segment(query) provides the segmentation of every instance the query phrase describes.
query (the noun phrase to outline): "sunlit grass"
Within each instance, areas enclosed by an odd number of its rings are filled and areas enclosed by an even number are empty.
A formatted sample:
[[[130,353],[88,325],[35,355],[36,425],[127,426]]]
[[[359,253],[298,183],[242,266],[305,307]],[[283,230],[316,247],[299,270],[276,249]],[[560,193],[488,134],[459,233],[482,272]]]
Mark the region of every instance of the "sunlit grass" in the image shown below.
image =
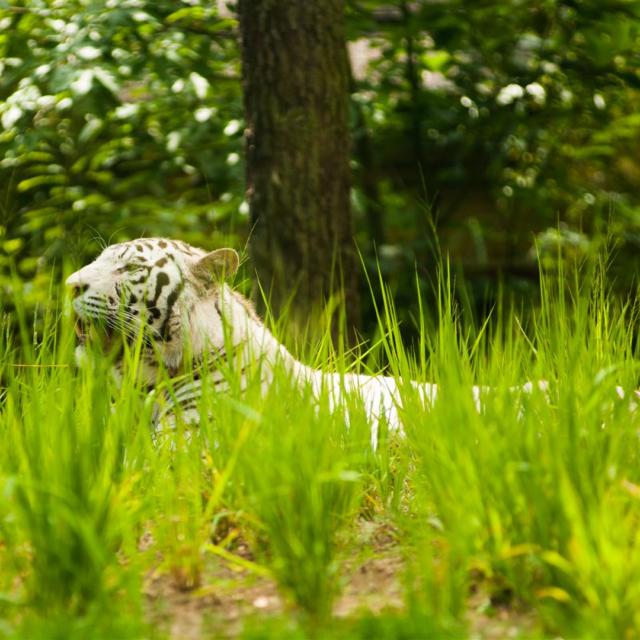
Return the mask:
[[[337,637],[412,637],[420,633],[459,637],[469,632],[471,592],[483,592],[490,607],[532,614],[541,636],[632,637],[640,626],[640,559],[637,530],[640,519],[639,412],[631,413],[629,393],[638,385],[638,310],[609,298],[601,272],[582,278],[543,279],[541,309],[525,320],[505,303],[486,325],[476,326],[460,309],[445,271],[439,283],[435,328],[417,318],[419,341],[408,350],[402,342],[390,292],[374,282],[379,326],[377,348],[390,373],[401,380],[404,437],[388,432],[382,423],[377,448],[373,451],[362,405],[356,396],[336,411],[280,368],[268,393],[260,392],[259,371],[245,371],[249,386],[241,391],[238,372],[229,366],[230,392],[219,395],[206,386],[201,403],[202,425],[194,433],[182,428],[155,438],[149,428],[153,406],[136,380],[140,344],[127,350],[128,372],[121,387],[110,378],[108,357],[93,353],[88,369],[73,368],[72,322],[62,308],[52,308],[36,337],[24,318],[3,334],[0,475],[0,635],[22,637],[97,637],[142,637],[169,633],[146,615],[144,586],[151,576],[164,576],[178,591],[217,593],[207,568],[215,562],[276,582],[288,609],[267,624],[247,621],[248,637],[307,637],[315,629]],[[338,623],[331,614],[345,584],[345,566],[362,550],[358,529],[370,519],[387,523],[395,532],[394,552],[403,562],[404,606],[376,617],[363,612]],[[362,347],[359,358],[331,351],[327,333],[310,345],[308,360],[340,373],[362,369],[370,354]],[[429,411],[409,378],[440,384],[438,400]],[[514,392],[521,383],[545,379],[548,391]],[[470,388],[474,383],[486,386],[478,414]],[[619,399],[616,384],[628,393]]]

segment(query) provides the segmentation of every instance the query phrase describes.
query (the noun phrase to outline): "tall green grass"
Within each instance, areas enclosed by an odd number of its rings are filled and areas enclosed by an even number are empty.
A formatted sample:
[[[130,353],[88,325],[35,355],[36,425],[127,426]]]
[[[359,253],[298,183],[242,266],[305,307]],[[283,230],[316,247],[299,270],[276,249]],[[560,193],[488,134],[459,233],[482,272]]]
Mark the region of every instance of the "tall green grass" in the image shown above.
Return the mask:
[[[72,321],[62,301],[37,322],[38,335],[19,313],[2,337],[0,420],[0,618],[0,637],[163,637],[168,629],[150,615],[144,585],[159,578],[183,593],[222,592],[211,566],[223,564],[277,584],[287,608],[268,624],[247,622],[247,636],[338,637],[459,637],[469,633],[471,593],[482,594],[488,611],[528,612],[541,636],[634,637],[640,627],[640,553],[637,530],[640,519],[639,414],[614,391],[617,384],[629,392],[638,387],[638,308],[609,297],[603,271],[542,279],[541,307],[524,317],[504,302],[484,325],[473,321],[453,293],[451,278],[444,270],[437,284],[438,309],[422,309],[416,321],[419,341],[409,349],[403,342],[391,294],[380,281],[372,284],[378,316],[378,341],[355,356],[330,346],[330,329],[308,342],[307,361],[339,373],[368,370],[368,362],[386,361],[386,373],[400,380],[404,436],[387,432],[383,423],[377,449],[373,450],[361,400],[351,396],[339,410],[331,410],[329,397],[315,398],[280,367],[267,394],[260,390],[260,365],[246,372],[247,388],[241,390],[239,368],[229,364],[229,392],[217,393],[205,384],[200,428],[192,432],[179,423],[175,431],[154,439],[149,427],[153,405],[138,383],[139,344],[127,349],[127,373],[120,387],[112,381],[108,354],[90,353],[88,367],[74,368]],[[378,522],[396,531],[392,553],[403,559],[404,607],[374,616],[363,611],[339,622],[332,611],[358,558],[381,553],[374,545],[362,554],[364,521]],[[438,401],[429,409],[409,379],[439,383]],[[549,390],[520,393],[514,387],[544,378]],[[470,388],[474,383],[486,386],[478,414]],[[224,628],[210,628],[206,634],[224,634]]]
[[[637,537],[638,429],[640,413],[630,410],[629,393],[638,386],[637,336],[638,308],[608,298],[602,268],[585,279],[542,279],[542,307],[534,313],[526,331],[513,310],[498,319],[492,328],[466,327],[451,293],[452,289],[446,273],[439,283],[440,318],[437,336],[431,340],[422,332],[419,374],[440,383],[439,400],[427,417],[420,412],[421,404],[413,387],[405,385],[403,401],[409,449],[417,456],[415,486],[422,490],[422,528],[412,518],[407,533],[417,537],[418,565],[413,567],[414,589],[413,600],[444,621],[460,619],[469,590],[482,578],[488,590],[509,604],[534,608],[544,628],[551,633],[600,637],[626,637],[636,633],[640,621],[637,610],[639,592],[633,577],[638,568]],[[381,322],[386,322],[385,345],[396,374],[406,380],[417,368],[402,346],[389,294],[383,288]],[[528,380],[547,380],[549,392],[517,393],[512,388]],[[478,414],[468,389],[473,383],[492,387],[482,395],[482,411]],[[627,399],[619,399],[614,386],[626,388]]]
[[[18,330],[4,332],[2,369],[3,397],[0,421],[3,445],[0,451],[0,480],[3,498],[0,531],[4,545],[0,562],[12,588],[7,618],[25,622],[26,634],[52,636],[59,632],[74,635],[67,621],[76,619],[104,625],[105,633],[119,627],[130,629],[139,613],[139,579],[122,569],[119,556],[127,547],[136,512],[135,477],[127,469],[128,424],[135,422],[132,410],[117,412],[119,392],[110,379],[108,360],[96,358],[91,369],[77,372],[72,368],[73,339],[69,322],[60,322],[55,308],[44,320],[42,336],[30,335],[22,317],[18,317]],[[111,605],[116,594],[129,594],[121,621],[111,619]],[[82,636],[86,631],[81,623],[77,631]]]

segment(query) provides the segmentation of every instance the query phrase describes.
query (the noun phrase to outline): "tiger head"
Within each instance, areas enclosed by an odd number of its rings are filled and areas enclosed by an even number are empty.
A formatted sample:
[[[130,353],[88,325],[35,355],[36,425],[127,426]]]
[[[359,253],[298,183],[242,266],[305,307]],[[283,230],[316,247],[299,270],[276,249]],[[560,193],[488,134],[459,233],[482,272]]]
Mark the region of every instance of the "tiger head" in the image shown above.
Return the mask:
[[[237,270],[239,263],[238,254],[232,249],[219,249],[208,253],[177,240],[153,238],[136,240],[109,246],[92,262],[69,276],[65,283],[72,289],[74,311],[77,315],[76,331],[81,347],[92,337],[108,346],[120,337],[133,341],[142,333],[147,344],[153,341],[165,346],[182,339],[181,331],[185,317],[196,302],[220,285],[224,276],[232,276]]]

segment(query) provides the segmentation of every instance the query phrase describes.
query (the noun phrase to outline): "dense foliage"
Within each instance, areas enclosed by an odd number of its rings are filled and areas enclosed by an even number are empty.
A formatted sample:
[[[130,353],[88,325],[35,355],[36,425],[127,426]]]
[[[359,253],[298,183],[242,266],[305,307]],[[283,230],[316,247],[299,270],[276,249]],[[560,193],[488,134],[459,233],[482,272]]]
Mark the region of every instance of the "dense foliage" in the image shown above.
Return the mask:
[[[622,250],[621,271],[631,271],[640,240],[639,166],[635,152],[639,132],[640,4],[637,0],[547,0],[533,4],[519,0],[471,2],[460,0],[382,3],[375,0],[349,0],[346,8],[353,64],[352,123],[354,164],[353,198],[360,248],[370,257],[374,241],[385,273],[392,278],[417,261],[427,272],[437,244],[472,273],[493,280],[499,271],[527,280],[535,276],[533,236],[539,233],[539,248],[551,257],[559,244],[583,254],[603,232],[613,235]],[[236,19],[224,4],[159,0],[27,0],[0,4],[0,262],[3,297],[11,293],[7,278],[13,264],[24,282],[37,282],[26,291],[34,303],[45,297],[51,264],[69,256],[81,261],[98,250],[97,236],[105,241],[162,233],[211,247],[226,238],[241,247],[250,231],[244,194],[242,106]]]
[[[519,1],[477,2],[454,0],[443,2],[394,3],[383,8],[376,1],[349,3],[353,38],[367,38],[371,62],[361,73],[353,98],[362,120],[355,136],[369,134],[371,153],[356,155],[363,169],[357,189],[361,192],[363,177],[375,173],[375,184],[362,208],[375,207],[370,198],[378,198],[387,229],[385,240],[426,266],[434,237],[429,225],[435,220],[438,243],[458,261],[466,264],[471,275],[495,277],[498,270],[514,277],[535,278],[534,233],[543,257],[552,259],[559,244],[575,255],[591,249],[590,239],[610,233],[627,256],[619,265],[626,269],[639,247],[640,212],[637,194],[640,171],[634,147],[640,131],[640,119],[636,109],[640,85],[640,2],[574,2],[555,0],[532,3]]]
[[[34,2],[2,9],[2,23],[1,138],[3,268],[15,261],[21,276],[30,279],[37,270],[46,275],[52,262],[72,253],[80,261],[97,250],[96,236],[108,241],[144,234],[173,236],[212,246],[220,240],[210,235],[225,221],[225,232],[242,220],[241,114],[235,22],[219,18],[214,9],[173,2],[65,2]]]

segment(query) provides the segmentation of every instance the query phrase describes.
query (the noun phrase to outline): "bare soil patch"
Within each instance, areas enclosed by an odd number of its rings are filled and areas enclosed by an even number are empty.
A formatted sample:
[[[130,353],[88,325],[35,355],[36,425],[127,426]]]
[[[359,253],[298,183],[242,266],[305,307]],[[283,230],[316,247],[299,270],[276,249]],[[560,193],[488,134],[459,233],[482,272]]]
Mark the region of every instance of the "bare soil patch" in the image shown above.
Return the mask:
[[[189,591],[179,589],[170,575],[155,570],[148,575],[144,588],[147,618],[150,624],[167,632],[172,640],[199,640],[203,638],[236,638],[241,634],[248,619],[254,625],[260,621],[287,614],[289,606],[281,596],[274,580],[253,574],[246,569],[229,564],[222,559],[210,556],[205,564],[200,587]],[[365,521],[361,537],[367,544],[362,553],[345,562],[343,573],[344,587],[334,606],[334,615],[341,619],[367,614],[375,615],[396,611],[399,615],[404,611],[403,559],[399,545],[386,526]],[[518,612],[506,606],[494,606],[485,592],[478,590],[469,598],[468,616],[470,637],[489,640],[530,637],[535,631],[535,616],[531,613]],[[243,557],[249,552],[244,548],[238,551]],[[152,546],[147,537],[146,546]]]

